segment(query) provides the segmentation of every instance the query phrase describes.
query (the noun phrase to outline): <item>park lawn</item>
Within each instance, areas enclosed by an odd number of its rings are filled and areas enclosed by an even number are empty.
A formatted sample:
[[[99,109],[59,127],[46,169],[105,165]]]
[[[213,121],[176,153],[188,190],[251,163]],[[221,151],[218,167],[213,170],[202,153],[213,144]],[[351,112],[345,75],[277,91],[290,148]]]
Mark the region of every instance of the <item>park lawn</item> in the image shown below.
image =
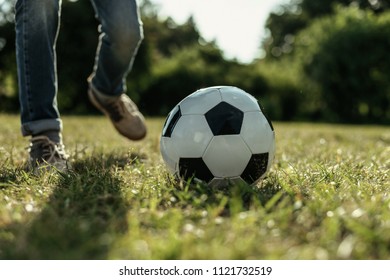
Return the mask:
[[[390,128],[385,126],[356,126],[296,123],[274,123],[276,135],[276,154],[274,163],[268,177],[255,187],[233,186],[227,190],[214,190],[205,186],[176,181],[166,170],[159,152],[159,138],[164,119],[160,118],[147,118],[149,130],[147,138],[140,142],[131,142],[118,135],[104,117],[64,117],[64,141],[73,160],[74,173],[66,174],[50,172],[35,176],[23,170],[27,155],[26,147],[28,142],[20,136],[19,116],[2,114],[0,121],[0,259],[390,259]]]

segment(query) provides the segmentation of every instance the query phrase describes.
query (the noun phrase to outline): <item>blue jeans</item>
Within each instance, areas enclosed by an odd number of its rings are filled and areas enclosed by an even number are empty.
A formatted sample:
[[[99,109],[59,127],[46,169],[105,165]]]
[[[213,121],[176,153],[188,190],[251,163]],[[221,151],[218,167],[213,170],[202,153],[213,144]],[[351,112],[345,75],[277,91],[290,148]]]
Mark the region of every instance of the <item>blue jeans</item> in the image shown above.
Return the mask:
[[[59,28],[61,8],[61,0],[18,0],[15,6],[16,49],[18,70],[19,97],[21,108],[21,129],[24,136],[41,134],[43,132],[52,130],[62,132],[62,123],[57,106],[57,82],[56,53],[55,49]],[[131,68],[135,56],[140,43],[143,38],[143,31],[136,0],[91,0],[96,16],[101,24],[99,29],[101,33],[97,49],[95,63],[91,76],[91,80],[95,88],[108,95],[116,96],[126,91],[125,80],[128,72]]]

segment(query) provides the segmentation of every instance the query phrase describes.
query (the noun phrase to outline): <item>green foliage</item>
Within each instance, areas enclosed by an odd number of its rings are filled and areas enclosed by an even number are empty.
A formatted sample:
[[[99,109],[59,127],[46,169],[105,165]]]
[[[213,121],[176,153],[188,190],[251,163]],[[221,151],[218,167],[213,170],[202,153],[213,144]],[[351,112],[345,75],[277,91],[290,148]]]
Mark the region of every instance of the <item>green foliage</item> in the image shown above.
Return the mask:
[[[233,85],[244,88],[256,95],[263,95],[266,89],[266,85],[262,77],[252,71],[253,69],[234,62],[226,61],[223,57],[221,51],[216,48],[213,44],[189,46],[188,47],[176,52],[174,56],[165,58],[153,67],[153,71],[152,75],[153,79],[149,88],[143,94],[140,101],[140,105],[149,115],[165,115],[183,98],[189,94],[200,88],[216,85]]]
[[[276,62],[265,60],[261,61],[256,65],[255,70],[258,74],[259,77],[264,77],[267,87],[266,94],[260,97],[260,102],[266,110],[270,118],[274,120],[287,120],[303,118],[304,115],[311,109],[308,101],[303,95],[299,82],[301,79],[301,75],[299,65],[292,60],[287,58]],[[303,102],[306,106],[300,106]]]
[[[277,119],[287,119],[282,115],[297,119],[326,120],[331,122],[368,123],[390,123],[390,84],[389,80],[390,60],[387,54],[390,46],[390,25],[387,1],[379,1],[376,6],[367,1],[340,1],[318,2],[309,1],[293,2],[282,14],[271,14],[268,23],[273,39],[265,43],[268,54],[265,60],[258,63],[259,69],[263,63],[267,65],[269,69],[280,69],[264,73],[270,94],[282,110],[283,114],[276,114]],[[283,107],[283,99],[294,106],[299,106],[290,115],[288,112],[288,105]],[[286,85],[283,91],[281,85]],[[353,3],[350,7],[344,6]],[[336,2],[342,4],[337,6]]]
[[[72,157],[74,173],[64,174],[49,172],[35,176],[23,170],[26,159],[25,141],[19,134],[19,121],[17,116],[0,115],[0,200],[0,259],[365,259],[388,260],[390,256],[390,208],[389,183],[390,133],[388,127],[274,123],[276,135],[276,155],[274,164],[266,179],[258,186],[237,185],[227,189],[211,189],[203,185],[176,181],[167,171],[159,153],[158,140],[164,119],[147,119],[149,134],[144,141],[129,143],[116,133],[107,119],[99,117],[64,117],[64,141]]]
[[[190,47],[177,52],[174,57],[170,57],[162,59],[161,63],[154,66],[154,70],[153,75],[154,79],[151,85],[142,97],[141,102],[141,107],[144,103],[146,108],[151,110],[146,112],[154,115],[165,115],[177,103],[188,94],[205,85],[211,84],[213,77],[217,77],[219,73],[214,73],[221,69],[217,63],[211,64],[206,61],[207,59],[216,60],[220,62],[225,62],[219,52],[215,52],[213,48],[209,49],[207,47],[201,48]],[[146,106],[148,102],[153,103]]]
[[[294,40],[294,35],[300,30],[304,28],[307,24],[308,20],[305,16],[300,13],[295,12],[295,13],[286,11],[282,13],[271,13],[268,18],[266,23],[266,27],[269,32],[269,36],[265,38],[262,44],[264,49],[266,53],[266,59],[276,59],[280,57],[284,54],[289,54],[292,50],[292,44]],[[288,6],[284,8],[289,10],[294,8],[292,6]]]
[[[376,17],[372,13],[354,8],[340,8],[335,15],[325,17],[315,21],[298,35],[295,46],[297,59],[303,66],[307,80],[314,84],[308,91],[317,88],[322,97],[326,109],[327,119],[337,121],[360,122],[390,122],[390,82],[389,78],[390,66],[390,58],[387,53],[390,48],[390,13],[384,13]]]
[[[87,96],[87,78],[92,72],[98,40],[98,23],[91,5],[90,1],[63,1],[61,15],[61,24],[59,36],[57,42],[57,61],[59,90],[58,99],[58,105],[61,112],[65,113],[70,112],[77,113],[81,113],[87,110],[91,111],[92,107],[89,102]]]
[[[272,12],[269,16],[266,23],[266,28],[270,31],[269,36],[263,41],[263,46],[267,53],[267,57],[271,59],[279,58],[281,55],[290,53],[293,47],[291,44],[294,37],[296,35],[302,30],[310,25],[313,20],[329,15],[333,14],[337,5],[346,7],[351,6],[364,10],[370,10],[378,14],[387,11],[390,7],[390,0],[379,0],[375,1],[363,0],[331,0],[323,1],[301,0],[290,0],[290,2],[280,7],[276,12]]]
[[[15,34],[13,25],[11,21],[12,17],[11,17],[10,13],[12,5],[11,0],[0,5],[0,110],[7,108],[14,111],[18,110],[18,100],[16,92],[17,88],[16,68],[15,61],[15,51],[14,46],[15,38]]]

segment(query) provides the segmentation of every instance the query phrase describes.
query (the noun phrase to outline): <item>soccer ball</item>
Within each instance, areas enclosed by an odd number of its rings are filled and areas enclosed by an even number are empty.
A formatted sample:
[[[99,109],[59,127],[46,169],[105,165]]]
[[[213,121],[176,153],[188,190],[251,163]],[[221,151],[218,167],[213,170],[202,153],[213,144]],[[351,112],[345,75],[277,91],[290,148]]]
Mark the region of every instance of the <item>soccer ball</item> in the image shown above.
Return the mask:
[[[185,98],[175,106],[169,114],[164,124],[160,141],[160,146],[162,157],[168,168],[175,175],[186,180],[193,178],[214,186],[223,186],[238,183],[256,184],[269,170],[274,157],[275,137],[273,126],[264,114],[257,100],[251,95],[236,87],[228,86],[216,86],[198,90]]]

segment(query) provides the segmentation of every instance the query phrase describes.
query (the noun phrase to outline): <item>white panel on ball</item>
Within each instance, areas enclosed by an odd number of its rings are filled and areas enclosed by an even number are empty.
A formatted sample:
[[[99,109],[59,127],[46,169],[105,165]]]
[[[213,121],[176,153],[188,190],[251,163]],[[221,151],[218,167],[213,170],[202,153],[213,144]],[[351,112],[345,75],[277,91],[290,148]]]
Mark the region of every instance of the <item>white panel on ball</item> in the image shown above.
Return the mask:
[[[205,163],[208,167],[215,177],[220,177],[220,178],[240,176],[249,162],[251,156],[251,152],[247,146],[239,135],[223,135],[221,136],[214,136],[206,150],[203,159]]]
[[[207,89],[199,90],[190,95],[180,102],[180,107],[183,115],[194,114],[204,114],[219,103],[221,102],[221,96],[218,88]]]
[[[260,153],[264,153],[269,152],[270,147],[274,141],[274,133],[271,128],[267,120],[263,114],[259,111],[257,112],[249,112],[245,113],[241,130],[241,136],[245,142],[249,147],[254,154]]]
[[[177,148],[175,144],[175,140],[169,137],[162,137],[160,141],[160,146],[161,154],[167,166],[172,173],[175,173],[177,170],[177,164],[179,160],[179,156],[177,154]]]
[[[228,103],[233,105],[239,109],[244,112],[260,110],[260,108],[258,104],[256,99],[251,95],[240,89],[235,87],[221,87],[220,90],[222,98],[222,100]]]
[[[181,157],[201,157],[203,154],[213,135],[208,125],[204,115],[187,115],[185,116],[181,116],[172,133],[172,137],[175,141],[177,153],[179,153]]]

